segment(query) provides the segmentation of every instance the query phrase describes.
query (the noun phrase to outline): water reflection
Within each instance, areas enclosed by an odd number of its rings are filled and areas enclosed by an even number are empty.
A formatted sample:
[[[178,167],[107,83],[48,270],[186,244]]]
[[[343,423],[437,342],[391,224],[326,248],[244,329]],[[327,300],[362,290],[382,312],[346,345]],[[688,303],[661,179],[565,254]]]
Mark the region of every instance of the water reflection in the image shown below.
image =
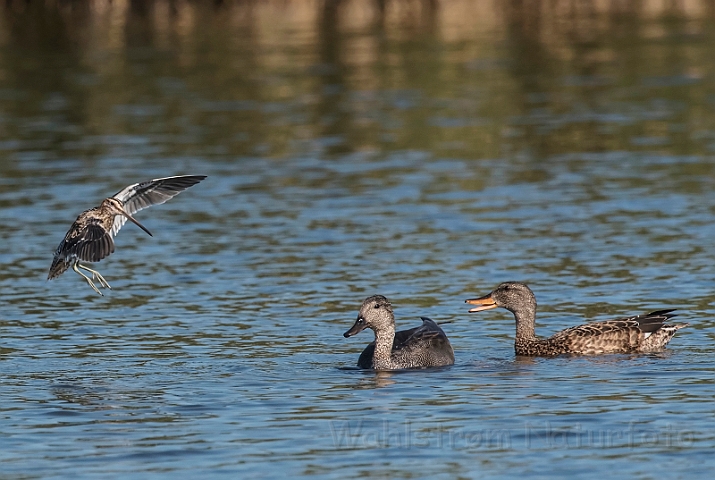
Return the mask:
[[[14,2],[0,16],[2,31],[3,110],[11,114],[5,128],[22,142],[30,132],[44,133],[45,146],[65,145],[85,156],[105,147],[105,140],[95,146],[76,143],[90,133],[130,135],[121,144],[149,135],[146,153],[218,155],[233,154],[281,157],[297,148],[333,156],[353,152],[427,148],[465,158],[491,158],[505,153],[540,160],[561,152],[668,147],[678,155],[702,152],[711,145],[712,125],[699,123],[695,100],[707,96],[704,65],[708,56],[709,18],[694,15],[701,2],[674,2],[664,11],[653,2],[630,2],[628,7],[583,2],[578,9],[565,8],[568,2],[510,2],[488,6],[480,2],[326,2],[234,2],[217,5],[206,2],[123,1],[90,3]],[[315,37],[297,33],[307,25],[315,25]],[[689,135],[696,124],[700,141]]]
[[[394,384],[397,382],[393,377],[396,373],[387,371],[375,371],[368,375],[362,375],[356,384],[350,388],[367,389],[383,388]]]

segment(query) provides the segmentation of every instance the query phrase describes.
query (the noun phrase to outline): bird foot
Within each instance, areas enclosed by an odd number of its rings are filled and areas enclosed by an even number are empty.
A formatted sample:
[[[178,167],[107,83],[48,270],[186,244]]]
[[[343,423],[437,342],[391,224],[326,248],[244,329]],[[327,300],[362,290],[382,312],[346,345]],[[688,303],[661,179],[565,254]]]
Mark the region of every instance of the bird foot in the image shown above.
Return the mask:
[[[96,286],[93,281],[88,278],[86,278],[87,281],[90,287],[101,296],[105,296],[104,295]]]
[[[92,275],[92,280],[96,280],[99,281],[102,286],[111,290],[112,288],[104,278],[102,275],[95,271]]]
[[[101,286],[110,289],[112,288],[100,273],[90,268],[80,264],[77,261],[73,266],[73,270],[84,278],[92,289],[103,297],[104,295],[97,287],[94,282],[95,280],[99,282]],[[80,268],[87,271],[92,274],[91,278],[86,275],[79,270]]]

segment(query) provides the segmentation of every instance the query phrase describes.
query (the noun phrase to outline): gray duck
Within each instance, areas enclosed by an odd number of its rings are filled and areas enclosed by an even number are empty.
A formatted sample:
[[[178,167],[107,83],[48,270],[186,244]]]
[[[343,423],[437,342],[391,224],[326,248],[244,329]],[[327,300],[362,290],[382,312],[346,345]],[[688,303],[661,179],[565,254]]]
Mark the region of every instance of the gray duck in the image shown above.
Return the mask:
[[[421,317],[423,325],[411,329],[395,332],[395,321],[392,306],[386,297],[378,294],[365,299],[361,307],[355,324],[343,336],[347,338],[356,334],[367,328],[373,329],[376,339],[366,347],[358,359],[358,367],[363,369],[388,370],[445,366],[454,365],[454,353],[451,345],[445,333],[434,321],[426,317]]]
[[[559,332],[548,338],[538,338],[535,334],[536,298],[532,291],[526,284],[518,282],[504,282],[489,294],[479,298],[466,300],[466,303],[479,305],[468,312],[477,312],[502,307],[513,313],[516,321],[515,351],[517,355],[530,356],[549,356],[565,354],[649,353],[662,351],[678,330],[687,326],[687,323],[673,324],[664,323],[675,316],[672,309],[655,311],[646,314],[575,326]]]

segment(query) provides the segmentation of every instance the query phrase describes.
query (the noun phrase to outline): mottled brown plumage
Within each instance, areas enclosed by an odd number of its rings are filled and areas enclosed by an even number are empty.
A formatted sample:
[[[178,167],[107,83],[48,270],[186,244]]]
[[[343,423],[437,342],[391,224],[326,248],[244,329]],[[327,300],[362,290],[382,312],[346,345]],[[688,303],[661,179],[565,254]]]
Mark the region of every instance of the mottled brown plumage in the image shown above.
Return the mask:
[[[187,188],[203,180],[207,176],[186,175],[156,179],[131,185],[123,189],[113,196],[105,199],[99,206],[82,212],[77,218],[56,250],[48,275],[48,280],[55,279],[70,268],[83,277],[96,292],[103,295],[94,283],[94,279],[99,281],[101,286],[112,289],[102,275],[79,262],[98,262],[115,251],[114,237],[128,219],[144,230],[147,234],[152,235],[146,228],[133,218],[133,214],[152,205],[162,204]],[[79,271],[80,268],[93,274],[91,278]]]
[[[501,284],[489,294],[478,298],[465,301],[479,306],[468,311],[475,312],[501,307],[505,308],[513,313],[516,321],[515,351],[517,355],[532,356],[550,356],[564,354],[650,353],[663,350],[677,331],[689,324],[666,324],[665,322],[674,317],[673,310],[662,310],[636,316],[575,326],[561,331],[546,339],[536,337],[535,332],[536,298],[530,288],[525,284],[517,282],[507,282]]]
[[[454,353],[448,338],[440,327],[429,318],[421,317],[423,322],[421,326],[395,333],[395,322],[392,307],[387,298],[381,295],[374,295],[366,299],[362,305],[357,320],[351,329],[343,334],[346,338],[358,333],[366,328],[372,329],[375,334],[375,340],[366,347],[360,356],[358,362],[358,367],[366,369],[385,370],[445,366],[454,364]]]

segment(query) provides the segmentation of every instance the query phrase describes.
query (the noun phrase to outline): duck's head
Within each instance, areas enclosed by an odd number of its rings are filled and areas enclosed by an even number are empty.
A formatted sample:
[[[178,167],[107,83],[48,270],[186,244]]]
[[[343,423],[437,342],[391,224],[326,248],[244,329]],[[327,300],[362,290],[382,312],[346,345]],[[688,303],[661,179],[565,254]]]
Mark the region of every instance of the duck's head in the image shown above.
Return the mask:
[[[388,327],[394,324],[394,315],[391,304],[387,298],[381,295],[374,295],[365,299],[361,307],[356,321],[352,327],[343,336],[347,338],[360,332],[366,328],[370,328],[374,330],[380,330]]]
[[[469,312],[477,312],[502,307],[514,313],[536,310],[536,301],[535,296],[532,291],[526,284],[519,282],[504,282],[489,294],[478,298],[465,300],[465,303],[473,304],[478,306],[469,310]]]

